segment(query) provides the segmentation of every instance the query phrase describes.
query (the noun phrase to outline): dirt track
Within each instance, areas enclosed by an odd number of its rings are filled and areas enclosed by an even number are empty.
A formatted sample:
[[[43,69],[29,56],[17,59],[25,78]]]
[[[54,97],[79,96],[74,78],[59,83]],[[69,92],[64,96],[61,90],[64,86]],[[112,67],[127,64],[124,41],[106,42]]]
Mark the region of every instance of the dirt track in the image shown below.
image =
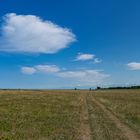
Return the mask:
[[[90,127],[89,116],[87,102],[87,95],[85,94],[84,93],[81,97],[82,106],[80,116],[81,126],[80,130],[82,135],[81,136],[82,140],[91,140],[91,132]]]
[[[114,122],[116,126],[120,129],[126,138],[128,138],[128,140],[139,140],[139,139],[135,133],[135,132],[131,130],[128,126],[121,122],[121,120],[115,116],[112,112],[108,110],[105,106],[92,96],[92,101],[100,107],[109,118],[110,119]]]

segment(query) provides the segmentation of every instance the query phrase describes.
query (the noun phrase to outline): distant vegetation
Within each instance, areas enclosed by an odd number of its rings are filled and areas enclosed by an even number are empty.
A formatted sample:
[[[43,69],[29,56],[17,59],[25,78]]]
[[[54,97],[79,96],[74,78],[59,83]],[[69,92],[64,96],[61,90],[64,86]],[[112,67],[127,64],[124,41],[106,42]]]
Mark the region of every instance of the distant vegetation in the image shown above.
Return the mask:
[[[99,87],[95,88],[98,90],[101,89],[140,89],[140,86],[118,86],[116,87],[109,87],[105,88]]]

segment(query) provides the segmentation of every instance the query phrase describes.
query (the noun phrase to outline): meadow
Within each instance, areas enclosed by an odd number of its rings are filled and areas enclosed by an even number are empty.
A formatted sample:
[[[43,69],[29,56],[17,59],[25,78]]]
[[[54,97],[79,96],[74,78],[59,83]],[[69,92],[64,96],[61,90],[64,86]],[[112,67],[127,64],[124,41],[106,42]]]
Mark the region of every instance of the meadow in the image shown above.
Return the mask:
[[[140,138],[140,90],[134,89],[135,90],[128,89],[130,90],[96,90],[92,91],[84,90],[0,90],[0,140],[139,140]]]

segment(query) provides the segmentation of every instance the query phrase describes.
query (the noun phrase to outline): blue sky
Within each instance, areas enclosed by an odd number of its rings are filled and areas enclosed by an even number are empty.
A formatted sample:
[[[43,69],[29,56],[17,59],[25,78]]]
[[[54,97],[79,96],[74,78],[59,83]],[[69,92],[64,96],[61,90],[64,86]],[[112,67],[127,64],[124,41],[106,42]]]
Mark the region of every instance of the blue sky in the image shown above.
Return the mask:
[[[94,87],[98,85],[104,86],[134,84],[140,84],[140,7],[140,1],[136,0],[133,1],[129,0],[106,0],[108,1],[100,0],[60,0],[59,2],[56,0],[44,0],[40,1],[26,0],[5,0],[0,3],[0,88],[75,88],[73,87],[85,88]]]

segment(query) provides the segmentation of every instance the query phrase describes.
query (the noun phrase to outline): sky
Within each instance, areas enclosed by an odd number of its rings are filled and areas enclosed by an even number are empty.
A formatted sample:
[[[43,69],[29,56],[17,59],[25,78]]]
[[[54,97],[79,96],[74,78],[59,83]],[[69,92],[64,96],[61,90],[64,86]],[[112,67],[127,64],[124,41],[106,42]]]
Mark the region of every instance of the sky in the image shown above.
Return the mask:
[[[0,88],[12,88],[43,89],[80,88],[93,88],[97,86],[119,86],[140,84],[140,7],[140,1],[136,0],[81,0],[26,0],[2,0],[0,3]]]

